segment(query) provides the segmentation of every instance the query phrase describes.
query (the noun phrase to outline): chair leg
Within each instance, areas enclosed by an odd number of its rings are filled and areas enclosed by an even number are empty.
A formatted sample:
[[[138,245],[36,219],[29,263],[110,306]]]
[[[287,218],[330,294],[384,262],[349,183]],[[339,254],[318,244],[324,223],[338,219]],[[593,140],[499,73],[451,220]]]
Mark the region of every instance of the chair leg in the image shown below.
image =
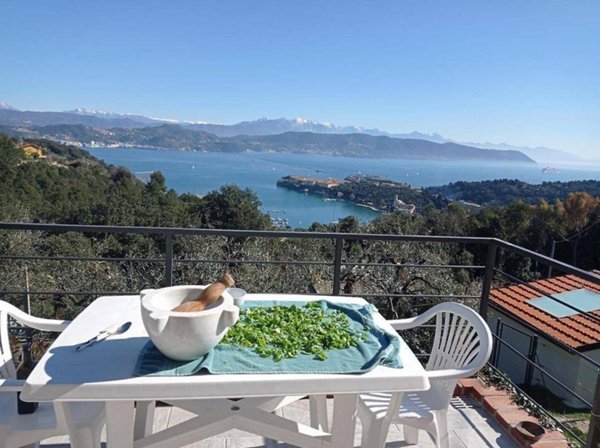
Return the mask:
[[[310,423],[313,428],[319,429],[326,432],[329,431],[328,419],[327,412],[327,403],[325,395],[312,395],[309,397],[310,405]]]
[[[365,437],[363,434],[361,445],[364,448],[384,448],[388,433],[391,422],[385,418],[375,419],[371,420],[367,433],[366,438],[366,443],[364,443]]]
[[[367,446],[369,430],[370,430],[371,419],[367,418],[364,418],[360,420],[362,433],[361,434],[361,447],[365,448]]]
[[[417,445],[418,443],[419,433],[419,429],[407,425],[403,425],[404,440],[410,445]]]
[[[441,410],[435,412],[434,418],[435,432],[434,436],[436,445],[436,448],[450,448],[449,442],[448,421],[447,414],[447,410]]]
[[[101,427],[97,428],[91,428],[87,427],[85,428],[81,428],[70,432],[69,436],[70,440],[71,448],[99,448],[101,444],[100,438],[101,434]]]

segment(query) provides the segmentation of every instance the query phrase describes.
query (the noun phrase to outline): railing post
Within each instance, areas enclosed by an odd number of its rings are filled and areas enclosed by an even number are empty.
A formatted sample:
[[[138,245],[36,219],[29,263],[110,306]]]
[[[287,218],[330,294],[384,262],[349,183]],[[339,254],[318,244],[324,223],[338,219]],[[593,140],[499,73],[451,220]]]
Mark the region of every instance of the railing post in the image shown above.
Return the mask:
[[[530,346],[528,355],[528,359],[533,362],[535,362],[537,352],[538,340],[538,336],[534,334],[530,342]],[[525,376],[525,384],[528,388],[531,385],[533,378],[534,367],[532,363],[527,363],[526,371]]]
[[[491,241],[488,246],[482,290],[479,312],[483,319],[487,321],[488,308],[488,304],[492,282],[493,280],[494,271],[498,246],[495,241]]]
[[[165,276],[164,280],[165,286],[172,286],[173,282],[173,234],[170,232],[165,234],[165,244],[166,242],[165,251]]]
[[[600,370],[597,371],[597,376],[595,392],[593,406],[591,410],[590,422],[588,432],[587,440],[586,444],[586,448],[596,448],[600,447]]]
[[[492,360],[492,364],[494,367],[498,367],[499,357],[499,353],[501,344],[498,340],[498,338],[501,338],[502,321],[500,317],[498,317],[496,323],[496,327],[495,334],[497,338],[494,338],[493,355]]]
[[[333,283],[333,288],[332,295],[336,295],[336,296],[340,294],[341,272],[342,258],[342,254],[344,242],[344,238],[337,238],[335,246],[334,268]]]
[[[550,258],[554,259],[556,247],[556,240],[553,239],[551,243],[551,247],[549,257]],[[548,271],[547,276],[548,278],[552,277],[552,269],[553,269],[551,265],[548,265]]]

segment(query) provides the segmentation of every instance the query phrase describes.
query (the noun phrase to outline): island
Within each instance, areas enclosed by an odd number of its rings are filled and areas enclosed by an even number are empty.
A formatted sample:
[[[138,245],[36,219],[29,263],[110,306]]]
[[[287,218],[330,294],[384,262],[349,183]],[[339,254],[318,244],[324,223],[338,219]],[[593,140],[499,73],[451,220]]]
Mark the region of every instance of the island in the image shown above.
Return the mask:
[[[291,175],[280,178],[277,182],[278,187],[291,189],[302,193],[321,196],[324,201],[345,201],[377,211],[384,212],[401,212],[407,214],[414,214],[418,209],[422,210],[430,206],[440,208],[447,206],[448,201],[444,196],[437,194],[432,194],[422,189],[408,184],[385,179],[375,176],[368,176],[356,174],[342,180],[330,178],[326,179]]]

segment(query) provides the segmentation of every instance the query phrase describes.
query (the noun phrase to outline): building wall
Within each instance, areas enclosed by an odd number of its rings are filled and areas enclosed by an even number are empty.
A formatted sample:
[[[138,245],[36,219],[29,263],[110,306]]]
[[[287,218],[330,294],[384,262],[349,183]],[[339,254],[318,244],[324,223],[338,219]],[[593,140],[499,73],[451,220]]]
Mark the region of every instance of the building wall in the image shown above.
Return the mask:
[[[593,402],[595,388],[597,377],[597,367],[575,354],[572,354],[545,338],[539,336],[535,362],[559,381],[590,403]],[[496,332],[498,317],[503,322],[522,331],[523,333],[504,326],[502,339],[526,356],[529,352],[530,342],[534,334],[530,329],[503,315],[494,310],[490,310],[488,320],[492,332]],[[502,347],[497,358],[497,367],[508,375],[512,381],[522,386],[525,382],[528,363],[507,347]],[[575,397],[547,375],[543,374],[540,370],[534,367],[531,384],[544,388],[561,399],[565,405],[578,409],[586,407],[585,403]],[[585,355],[596,361],[600,361],[600,349],[592,352],[586,352]]]
[[[42,154],[42,150],[34,146],[24,146],[23,149],[24,154],[29,157],[36,156],[41,157],[43,153]]]

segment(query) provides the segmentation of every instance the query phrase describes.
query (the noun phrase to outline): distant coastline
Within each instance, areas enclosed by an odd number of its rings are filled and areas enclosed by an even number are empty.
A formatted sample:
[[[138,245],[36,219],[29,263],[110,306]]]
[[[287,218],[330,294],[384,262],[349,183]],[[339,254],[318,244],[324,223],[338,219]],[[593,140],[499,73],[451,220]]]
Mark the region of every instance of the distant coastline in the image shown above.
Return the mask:
[[[153,149],[161,148],[175,150],[200,152],[237,153],[253,151],[353,157],[357,158],[419,160],[478,161],[536,164],[534,160],[523,153],[515,150],[505,150],[485,149],[449,142],[439,143],[426,140],[410,138],[398,138],[357,133],[353,134],[324,134],[309,132],[288,132],[266,135],[240,135],[228,137],[222,137],[206,132],[169,124],[136,128],[120,128],[102,129],[76,124],[61,124],[42,126],[0,126],[0,130],[26,139],[45,138],[64,143],[80,146],[117,148],[122,147],[128,148],[135,147]]]

